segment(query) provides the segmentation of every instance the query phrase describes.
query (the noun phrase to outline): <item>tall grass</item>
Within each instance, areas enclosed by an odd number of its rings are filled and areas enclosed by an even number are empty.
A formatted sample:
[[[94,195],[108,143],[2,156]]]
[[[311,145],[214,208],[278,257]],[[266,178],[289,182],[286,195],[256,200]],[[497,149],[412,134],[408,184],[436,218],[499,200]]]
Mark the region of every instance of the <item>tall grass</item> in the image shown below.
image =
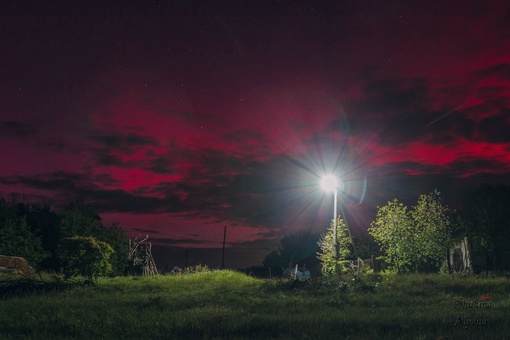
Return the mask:
[[[80,286],[47,280],[49,289],[42,289],[27,285],[20,290],[5,289],[9,284],[0,284],[0,339],[102,339],[240,338],[385,339],[417,339],[442,338],[503,339],[510,330],[510,284],[506,278],[483,278],[432,275],[424,276],[387,276],[373,275],[358,281],[315,280],[299,282],[255,279],[240,273],[226,270],[197,273],[186,275],[143,277],[122,277],[99,280],[97,286]],[[458,301],[479,301],[481,296],[491,296],[491,308],[458,308]],[[464,318],[486,320],[486,324],[465,326]],[[458,324],[459,317],[464,324]]]

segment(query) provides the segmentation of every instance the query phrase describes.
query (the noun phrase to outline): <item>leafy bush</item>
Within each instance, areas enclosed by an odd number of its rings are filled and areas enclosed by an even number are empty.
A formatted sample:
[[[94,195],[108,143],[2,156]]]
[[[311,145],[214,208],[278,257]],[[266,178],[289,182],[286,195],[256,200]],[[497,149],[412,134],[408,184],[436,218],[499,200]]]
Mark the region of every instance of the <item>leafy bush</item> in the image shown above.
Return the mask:
[[[87,278],[91,284],[99,276],[104,276],[112,273],[112,266],[109,260],[114,251],[112,247],[105,242],[97,240],[93,237],[74,236],[64,239],[60,247],[60,256],[63,266],[63,271],[66,278],[77,276],[82,276]]]
[[[451,243],[451,235],[453,228],[450,209],[444,204],[440,194],[437,190],[425,195],[420,195],[417,205],[409,211],[405,205],[399,202],[396,198],[388,202],[388,206],[378,207],[377,214],[368,231],[379,245],[384,255],[384,260],[399,273],[424,272],[437,272],[444,256],[444,252]]]

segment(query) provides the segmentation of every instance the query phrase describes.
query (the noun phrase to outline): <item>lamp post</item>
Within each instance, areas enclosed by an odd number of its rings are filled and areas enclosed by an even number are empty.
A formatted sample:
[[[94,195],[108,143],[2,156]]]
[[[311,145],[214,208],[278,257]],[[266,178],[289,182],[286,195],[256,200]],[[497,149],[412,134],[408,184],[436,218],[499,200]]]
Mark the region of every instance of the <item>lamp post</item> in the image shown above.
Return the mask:
[[[334,256],[335,260],[338,260],[339,252],[339,248],[337,234],[337,195],[338,183],[336,178],[332,175],[328,175],[323,178],[321,182],[322,188],[326,191],[334,191]]]

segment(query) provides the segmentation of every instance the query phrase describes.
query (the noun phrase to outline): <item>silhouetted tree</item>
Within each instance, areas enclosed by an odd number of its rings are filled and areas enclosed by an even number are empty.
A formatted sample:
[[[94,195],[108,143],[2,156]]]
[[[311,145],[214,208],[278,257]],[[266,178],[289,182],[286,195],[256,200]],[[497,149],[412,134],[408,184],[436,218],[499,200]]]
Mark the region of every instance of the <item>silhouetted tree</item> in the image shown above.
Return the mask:
[[[502,185],[498,186],[483,185],[473,190],[466,195],[464,205],[461,214],[466,225],[470,238],[472,250],[474,254],[480,253],[484,259],[483,268],[473,268],[479,270],[483,269],[487,270],[510,271],[510,187]]]
[[[272,251],[272,252],[266,255],[263,261],[263,266],[271,270],[271,274],[277,276],[282,274],[282,260],[280,255],[278,251]]]
[[[362,259],[369,259],[373,256],[377,257],[381,255],[380,250],[374,239],[371,235],[367,234],[357,235],[353,236],[353,242],[355,246],[356,250],[355,257],[356,255]]]
[[[318,262],[315,256],[318,249],[317,242],[319,238],[319,234],[313,234],[309,231],[301,231],[284,237],[281,241],[281,245],[278,251],[273,251],[266,256],[262,264],[267,268],[271,268],[273,275],[280,275],[282,272],[282,268],[289,268],[295,266],[296,264],[303,265],[310,267]]]
[[[96,236],[101,234],[102,228],[101,218],[94,207],[85,203],[83,200],[79,200],[70,204],[61,210],[59,214],[61,218],[60,235],[61,238],[75,236]]]
[[[109,244],[114,250],[114,252],[110,258],[110,261],[112,265],[112,275],[121,275],[125,273],[127,266],[128,262],[129,250],[129,239],[126,230],[119,227],[118,223],[113,223],[111,227],[107,228],[104,228],[98,238],[99,239]]]
[[[4,199],[0,199],[0,254],[25,257],[35,269],[59,272],[62,268],[62,264],[58,256],[58,248],[65,238],[76,236],[93,237],[99,241],[103,241],[112,246],[115,251],[111,257],[111,261],[114,275],[119,275],[124,273],[128,260],[129,247],[127,233],[116,224],[106,229],[102,224],[101,218],[94,207],[81,200],[71,203],[59,212],[55,212],[47,206],[40,206],[36,204],[17,203],[17,195],[13,195],[11,203],[7,203]]]
[[[48,206],[40,206],[36,204],[26,205],[27,220],[33,234],[40,235],[43,249],[49,255],[36,265],[38,270],[55,271],[59,270],[58,260],[56,254],[58,246],[60,240],[59,236],[60,220],[58,213],[54,211]]]
[[[24,257],[31,265],[35,267],[45,258],[50,254],[44,250],[40,235],[35,228],[32,230],[27,222],[28,218],[23,204],[13,206],[7,203],[4,199],[0,199],[0,254],[4,255]]]

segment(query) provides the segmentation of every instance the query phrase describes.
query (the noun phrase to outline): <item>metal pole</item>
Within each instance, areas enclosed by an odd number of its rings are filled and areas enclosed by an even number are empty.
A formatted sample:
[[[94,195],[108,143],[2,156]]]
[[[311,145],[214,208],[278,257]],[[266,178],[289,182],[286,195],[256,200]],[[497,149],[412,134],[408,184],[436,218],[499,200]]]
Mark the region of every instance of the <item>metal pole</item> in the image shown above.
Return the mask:
[[[338,260],[339,254],[339,248],[337,234],[337,190],[335,187],[334,196],[334,246],[335,256],[335,260]]]
[[[224,228],[224,232],[223,243],[222,252],[221,269],[224,269],[224,262],[225,250],[226,234],[227,230],[227,226],[225,224]]]

